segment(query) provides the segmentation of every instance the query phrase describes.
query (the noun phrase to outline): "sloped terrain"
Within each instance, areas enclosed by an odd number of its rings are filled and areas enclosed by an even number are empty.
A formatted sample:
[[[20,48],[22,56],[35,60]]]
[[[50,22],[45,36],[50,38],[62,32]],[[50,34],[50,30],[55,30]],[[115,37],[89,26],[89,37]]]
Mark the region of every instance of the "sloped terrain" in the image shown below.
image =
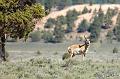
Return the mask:
[[[108,8],[115,9],[113,8],[118,8],[119,11],[120,9],[120,4],[101,4],[103,5],[98,4],[94,4],[91,6],[88,4],[84,4],[82,5],[76,5],[64,8],[63,10],[58,11],[54,11],[50,13],[50,14],[45,17],[40,21],[37,22],[36,27],[36,28],[40,27],[38,28],[44,29],[44,27],[43,27],[48,18],[56,18],[61,15],[65,16],[67,12],[67,11],[75,9],[75,10],[79,12],[80,11],[82,11],[85,6],[90,10],[90,8],[92,12],[90,13],[85,14],[78,16],[78,18],[75,22],[75,26],[76,26],[84,19],[86,19],[89,23],[91,21],[94,16],[93,11],[96,9],[98,11],[100,7],[100,5],[102,9],[105,14]],[[113,23],[117,22],[116,21],[116,17],[113,17]]]

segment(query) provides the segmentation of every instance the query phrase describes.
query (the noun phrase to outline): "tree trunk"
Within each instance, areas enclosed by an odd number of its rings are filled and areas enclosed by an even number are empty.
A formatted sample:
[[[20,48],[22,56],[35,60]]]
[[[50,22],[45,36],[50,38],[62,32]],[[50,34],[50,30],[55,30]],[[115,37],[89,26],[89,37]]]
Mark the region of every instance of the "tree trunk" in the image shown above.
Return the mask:
[[[5,39],[6,41],[5,36],[4,34],[2,37],[1,35],[0,44],[0,56],[3,61],[6,61],[6,57],[5,54],[6,56],[5,51]]]

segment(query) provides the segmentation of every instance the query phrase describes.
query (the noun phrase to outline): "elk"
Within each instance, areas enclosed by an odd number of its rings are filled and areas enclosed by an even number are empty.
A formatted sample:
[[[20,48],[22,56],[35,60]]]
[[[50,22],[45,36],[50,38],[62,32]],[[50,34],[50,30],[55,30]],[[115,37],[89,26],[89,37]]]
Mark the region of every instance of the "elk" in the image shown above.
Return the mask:
[[[84,36],[85,39],[84,44],[75,44],[68,47],[68,53],[69,53],[71,58],[75,56],[76,55],[82,55],[82,60],[84,60],[84,58],[87,52],[90,45],[90,40],[88,39]]]

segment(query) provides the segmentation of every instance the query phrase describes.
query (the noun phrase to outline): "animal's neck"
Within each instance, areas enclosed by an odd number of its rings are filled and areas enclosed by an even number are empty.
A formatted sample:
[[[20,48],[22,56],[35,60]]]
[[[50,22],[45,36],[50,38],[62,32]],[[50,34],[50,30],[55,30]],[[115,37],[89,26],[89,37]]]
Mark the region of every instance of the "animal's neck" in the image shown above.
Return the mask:
[[[86,52],[89,46],[90,45],[85,44],[85,48],[84,52]]]

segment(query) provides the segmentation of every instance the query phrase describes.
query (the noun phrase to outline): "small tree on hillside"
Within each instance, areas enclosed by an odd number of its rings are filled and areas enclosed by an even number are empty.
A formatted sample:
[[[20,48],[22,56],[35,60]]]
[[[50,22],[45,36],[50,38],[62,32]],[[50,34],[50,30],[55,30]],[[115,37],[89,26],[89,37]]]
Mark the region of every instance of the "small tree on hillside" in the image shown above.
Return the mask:
[[[86,6],[85,6],[82,12],[82,14],[88,13],[89,11]]]
[[[29,33],[34,29],[34,24],[33,19],[38,18],[42,18],[44,16],[44,12],[43,7],[39,4],[34,4],[31,2],[30,1],[32,0],[26,0],[26,2],[22,2],[25,4],[21,4],[21,2],[20,2],[21,0],[0,0],[0,56],[5,62],[6,60],[5,48],[6,36],[7,36],[18,39],[25,38],[25,39],[27,38]]]
[[[120,42],[120,12],[117,18],[116,26],[113,30],[114,34],[115,35],[117,40]]]
[[[44,27],[47,28],[52,28],[55,24],[56,20],[55,22],[55,19],[51,18],[49,18],[45,24]]]
[[[97,16],[93,19],[95,20],[91,23],[89,29],[87,30],[91,33],[90,38],[92,42],[96,42],[98,39],[100,35],[101,27],[100,26],[101,24],[98,17]]]
[[[78,15],[79,15],[79,11],[78,13],[74,8],[74,10],[70,10],[68,11],[66,16],[67,26],[66,32],[71,32],[74,25],[74,21],[76,20]]]
[[[86,19],[83,19],[81,23],[79,25],[77,30],[79,31],[77,32],[84,32],[88,30],[88,23]]]
[[[61,15],[62,16],[58,16],[56,20],[57,20],[56,23],[60,23],[55,25],[62,25],[66,24],[66,17]]]
[[[59,26],[56,26],[54,29],[53,35],[54,35],[53,39],[54,37],[54,42],[57,43],[62,42],[64,37],[64,31],[63,27]]]

